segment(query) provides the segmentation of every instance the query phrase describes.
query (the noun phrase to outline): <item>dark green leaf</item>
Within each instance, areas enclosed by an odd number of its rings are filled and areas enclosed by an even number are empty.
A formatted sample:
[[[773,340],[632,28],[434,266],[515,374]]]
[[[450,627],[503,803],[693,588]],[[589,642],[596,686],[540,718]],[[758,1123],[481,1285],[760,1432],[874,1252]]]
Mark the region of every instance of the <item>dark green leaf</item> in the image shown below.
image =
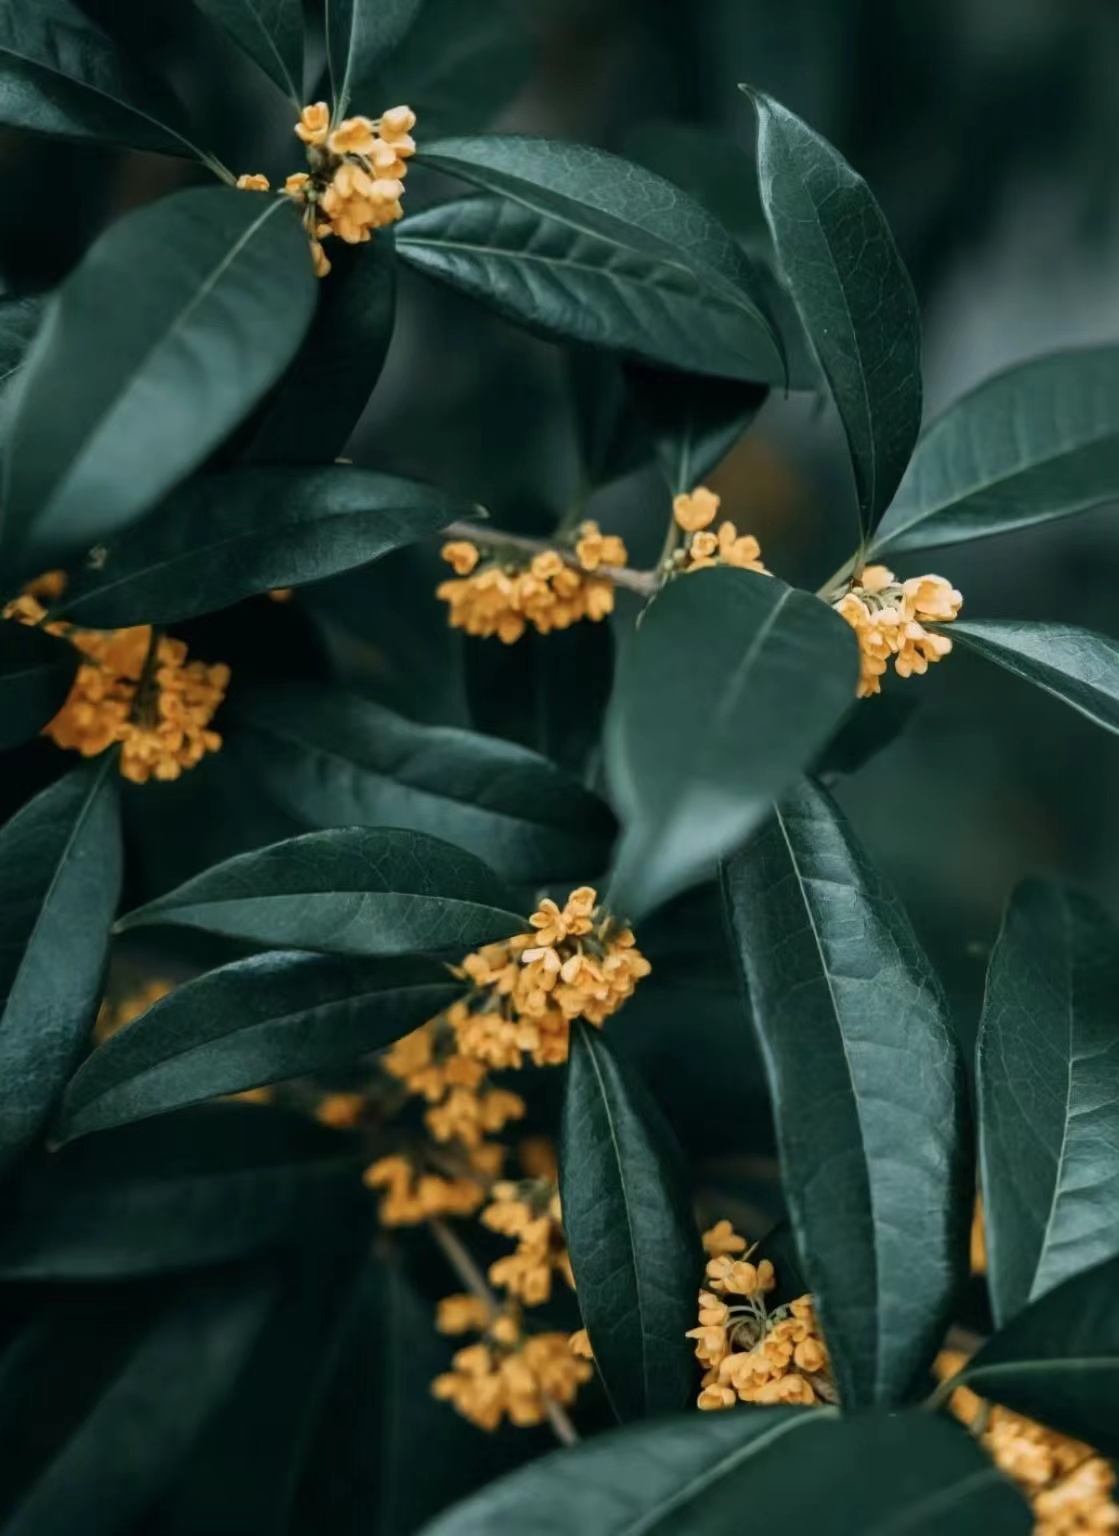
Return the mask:
[[[259,1279],[212,1280],[173,1299],[147,1328],[77,1429],[4,1522],[5,1536],[49,1536],[56,1532],[80,1530],[84,1536],[111,1536],[130,1529],[172,1478],[208,1418],[226,1398],[263,1327],[274,1300],[272,1286]]]
[[[316,285],[298,212],[291,200],[216,188],[189,190],[143,208],[112,225],[53,297],[21,378],[8,438],[4,543],[30,549],[36,561],[108,536],[143,513],[197,465],[255,404],[294,356],[313,313]]]
[[[682,1408],[695,1382],[695,1362],[685,1331],[694,1324],[695,1298],[703,1261],[678,1150],[660,1113],[636,1076],[628,1076],[600,1033],[584,1023],[573,1025],[560,1145],[561,1189],[565,1232],[583,1320],[592,1341],[596,1365],[617,1417],[623,1421]]]
[[[1115,1414],[1119,1393],[1119,1259],[1113,1258],[1064,1282],[1016,1315],[971,1359],[961,1376],[978,1394],[1090,1444],[1106,1457],[1119,1456],[1119,1417]]]
[[[1014,367],[987,380],[948,409],[923,435],[893,504],[883,519],[874,542],[874,553],[922,550],[1010,531],[1119,500],[1119,347],[1055,353]]]
[[[456,283],[516,319],[549,334],[612,347],[692,371],[778,382],[785,376],[780,344],[759,299],[753,269],[720,224],[687,196],[648,171],[589,147],[516,136],[450,139],[422,151],[422,162],[497,195],[467,199],[429,210],[402,224],[397,244],[403,257]]]
[[[211,972],[175,990],[126,1029],[114,1034],[84,1063],[67,1090],[56,1129],[59,1137],[68,1139],[229,1094],[345,1064],[388,1045],[440,1013],[462,989],[438,964],[408,959],[363,961],[295,953],[278,953],[250,958]]]
[[[67,641],[35,628],[13,622],[0,622],[0,752],[32,739],[51,720],[65,701],[77,671],[78,653]]]
[[[352,100],[357,111],[372,115],[387,103],[372,104],[365,100],[366,89],[375,77],[377,68],[402,40],[415,19],[423,0],[325,0],[325,33],[336,121],[345,118]]]
[[[303,101],[304,20],[302,0],[193,0],[198,8],[225,31],[299,107]]]
[[[856,773],[897,740],[908,728],[920,708],[920,700],[895,690],[877,695],[872,709],[858,708],[849,716],[843,727],[828,747],[814,771],[825,784],[829,784],[836,778]]]
[[[0,1243],[0,1277],[6,1279],[95,1280],[152,1275],[219,1264],[304,1242],[344,1242],[346,1231],[369,1207],[361,1182],[362,1151],[354,1142],[306,1118],[255,1105],[222,1103],[185,1110],[76,1141],[48,1158],[9,1191]]]
[[[110,39],[68,0],[0,0],[0,121],[9,126],[72,138],[92,138],[175,155],[197,153],[177,129],[180,108],[170,97],[131,69]]]
[[[713,214],[744,245],[764,251],[771,247],[770,234],[758,193],[755,160],[732,135],[709,127],[663,119],[642,123],[626,137],[624,154],[687,192]]]
[[[626,829],[609,898],[614,911],[634,919],[701,877],[748,836],[772,803],[824,745],[853,701],[857,678],[857,648],[848,626],[820,600],[766,575],[721,567],[680,577],[654,602],[622,658],[606,731],[607,766]]]
[[[972,1192],[965,1072],[939,983],[905,915],[825,791],[805,782],[782,802],[772,824],[724,869],[724,893],[770,1085],[789,1211],[806,1277],[817,1299],[842,1400],[847,1408],[898,1404],[920,1381],[944,1334],[951,1304],[964,1277]]]
[[[396,306],[396,256],[391,231],[385,229],[367,247],[332,249],[330,281],[320,284],[318,309],[304,345],[268,407],[249,456],[253,461],[288,464],[331,463],[345,448],[381,375],[393,334]]]
[[[394,826],[440,837],[483,858],[508,878],[524,883],[585,875],[605,867],[614,830],[613,817],[600,799],[547,760],[511,743],[461,730],[420,725],[364,699],[312,686],[287,685],[241,692],[235,712],[261,781],[278,804],[311,826]]]
[[[914,292],[888,226],[869,188],[833,147],[782,106],[760,92],[749,91],[759,120],[758,157],[762,197],[782,270],[829,384],[848,440],[864,530],[872,530],[894,496],[908,463],[920,427],[922,403],[920,319]]]
[[[1119,1254],[1115,1212],[1119,1191],[1119,1038],[1115,1028],[1119,981],[1119,932],[1093,901],[1055,886],[1028,881],[1015,892],[991,959],[978,1045],[977,1068],[989,1285],[996,1318],[1001,1322],[1082,1269]]]
[[[521,930],[524,921],[511,911],[512,899],[488,867],[475,857],[437,839],[402,830],[351,828],[310,833],[232,858],[121,920],[122,929],[161,923],[201,929],[273,948],[296,948],[350,955],[395,955],[419,952],[466,951]]]
[[[74,567],[60,612],[86,627],[113,628],[143,623],[167,624],[211,612],[273,588],[306,584],[367,563],[402,545],[434,535],[466,509],[437,490],[414,482],[346,466],[286,469],[260,466],[199,477],[106,546],[95,561]]]
[[[629,370],[629,381],[640,411],[649,424],[668,483],[674,494],[688,493],[707,479],[753,422],[764,404],[769,392],[760,385],[634,367]]]
[[[0,299],[0,432],[6,431],[6,416],[25,357],[42,319],[45,301],[42,297],[33,297]]]
[[[999,620],[958,620],[943,630],[968,649],[1060,699],[1094,722],[1113,732],[1119,731],[1119,641],[1085,629],[1058,624]]]
[[[568,353],[568,383],[583,482],[588,489],[598,488],[624,476],[648,462],[652,452],[647,433],[634,407],[623,366],[613,355],[600,350],[584,347],[572,347]]]
[[[82,1050],[97,1011],[112,922],[120,889],[122,859],[114,752],[99,761],[75,770],[33,799],[0,832],[0,1163],[9,1161],[39,1135]]]
[[[799,1533],[824,1527],[830,1536],[965,1536],[1029,1536],[1030,1509],[974,1439],[949,1421],[929,1414],[839,1416],[832,1410],[753,1409],[690,1416],[627,1428],[546,1457],[479,1493],[428,1527],[427,1536],[501,1536],[530,1529],[534,1536],[699,1536],[730,1536],[747,1522]]]

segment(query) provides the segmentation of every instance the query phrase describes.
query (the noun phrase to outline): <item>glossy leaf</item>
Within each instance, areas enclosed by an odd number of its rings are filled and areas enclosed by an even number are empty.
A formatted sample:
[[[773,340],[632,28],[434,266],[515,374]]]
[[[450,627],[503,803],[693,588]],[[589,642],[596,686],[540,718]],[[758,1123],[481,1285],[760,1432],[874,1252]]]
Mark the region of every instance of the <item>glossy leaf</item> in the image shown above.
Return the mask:
[[[849,444],[863,528],[871,531],[891,501],[907,467],[921,423],[922,397],[920,320],[915,294],[885,219],[869,188],[832,146],[788,110],[760,92],[748,91],[758,115],[758,159],[762,198],[783,273],[830,387]]]
[[[78,653],[67,641],[38,629],[13,622],[0,622],[0,751],[5,751],[32,738],[48,724],[65,701],[78,668]]]
[[[382,1048],[414,1030],[448,1006],[462,989],[440,965],[410,959],[362,961],[284,952],[250,958],[212,971],[176,989],[126,1029],[116,1033],[87,1059],[68,1087],[55,1133],[68,1139],[233,1093],[343,1065]]]
[[[944,629],[955,642],[1053,695],[1107,730],[1119,733],[1119,641],[1091,631],[1067,625],[1006,620],[959,620]]]
[[[727,568],[700,571],[675,580],[651,606],[621,660],[606,732],[607,768],[626,828],[609,897],[612,909],[633,920],[704,875],[748,836],[774,801],[831,737],[855,695],[858,651],[850,628],[820,600],[768,576]]]
[[[247,597],[279,587],[303,585],[367,563],[403,545],[432,536],[466,509],[434,488],[366,470],[334,465],[315,468],[251,467],[198,477],[150,514],[107,544],[96,562],[83,561],[73,567],[65,598],[56,611],[87,627],[112,628],[142,623],[172,623],[227,607]]]
[[[7,126],[71,138],[102,140],[173,155],[196,153],[178,131],[179,105],[132,69],[118,51],[113,41],[69,0],[0,0],[0,121]]]
[[[73,771],[29,802],[0,832],[0,1163],[9,1162],[39,1135],[83,1048],[98,1008],[111,927],[120,890],[122,857],[114,753]]]
[[[627,1428],[542,1458],[455,1508],[429,1528],[428,1536],[503,1536],[514,1530],[532,1530],[534,1536],[640,1536],[724,1536],[741,1528],[746,1510],[751,1521],[799,1532],[817,1528],[825,1517],[829,1536],[939,1536],[949,1529],[957,1536],[1028,1536],[1032,1522],[1028,1505],[964,1429],[931,1414],[839,1416],[834,1410],[765,1409],[690,1415]]]
[[[45,300],[42,296],[0,299],[0,432],[5,431],[7,415],[18,378],[29,348],[42,320]]]
[[[574,340],[592,341],[695,371],[777,382],[785,378],[780,343],[759,298],[752,268],[721,225],[698,204],[651,172],[593,148],[519,136],[447,139],[423,150],[421,162],[497,196],[469,199],[427,211],[402,225],[397,245],[405,259],[424,265],[525,323]],[[428,241],[428,255],[417,241]]]
[[[694,1357],[685,1331],[694,1324],[695,1296],[702,1269],[702,1256],[679,1152],[657,1108],[636,1076],[627,1073],[600,1033],[581,1022],[573,1027],[560,1143],[561,1189],[565,1232],[582,1317],[592,1342],[597,1368],[617,1417],[623,1421],[682,1408],[695,1384]]]
[[[1105,1457],[1119,1456],[1119,1420],[1114,1409],[1119,1397],[1119,1259],[1114,1258],[1072,1277],[1042,1296],[1000,1329],[970,1360],[961,1377],[979,1394],[1089,1444]]]
[[[375,108],[364,100],[365,90],[382,61],[401,42],[419,11],[422,0],[326,0],[325,33],[336,121],[346,117],[352,99],[357,110],[372,114]]]
[[[311,320],[317,289],[297,211],[290,200],[216,187],[186,191],[143,208],[114,223],[56,293],[27,360],[9,433],[5,481],[5,542],[42,561],[108,536],[137,518],[197,465],[240,421],[291,361]]]
[[[440,837],[487,860],[498,871],[522,883],[572,877],[605,868],[614,829],[613,817],[600,799],[544,758],[508,742],[460,730],[420,725],[369,701],[314,686],[287,685],[241,692],[234,712],[245,749],[252,752],[256,773],[276,803],[311,826],[392,826]]]
[[[978,1082],[988,1278],[996,1318],[1003,1321],[1078,1271],[1119,1254],[1114,1212],[1119,1194],[1119,1037],[1115,1030],[1119,980],[1119,931],[1091,900],[1056,886],[1028,881],[1015,892],[991,959],[978,1046]]]
[[[161,923],[199,929],[271,948],[297,948],[343,955],[389,955],[445,951],[467,952],[478,945],[508,937],[524,926],[511,909],[512,899],[482,861],[436,838],[394,829],[347,828],[306,834],[227,860],[121,920],[122,929]]]
[[[643,368],[630,368],[629,381],[641,413],[648,422],[672,494],[690,493],[716,469],[755,419],[767,399],[768,391],[760,385],[720,380]]]
[[[296,104],[303,106],[303,87],[304,18],[302,0],[194,0],[197,8],[223,29]]]
[[[332,249],[330,281],[321,283],[315,318],[303,346],[268,406],[248,457],[254,462],[285,464],[332,463],[345,449],[382,373],[392,339],[396,309],[396,253],[390,229],[382,229],[370,244],[355,248]]]
[[[900,1403],[919,1384],[942,1338],[955,1293],[966,1275],[966,1238],[972,1199],[966,1076],[941,988],[900,904],[883,882],[827,793],[806,781],[782,801],[772,822],[723,871],[724,894],[770,1087],[789,1211],[808,1286],[817,1298],[842,1401],[850,1408]]]
[[[362,1150],[352,1139],[327,1130],[308,1118],[249,1104],[222,1103],[185,1110],[79,1140],[51,1155],[8,1191],[5,1221],[0,1237],[0,1278],[79,1281],[136,1278],[211,1266],[308,1242],[334,1242],[368,1209],[368,1196],[361,1186]]]
[[[881,522],[874,544],[874,553],[922,550],[1006,532],[1119,501],[1119,349],[1114,346],[1056,353],[1023,363],[986,380],[951,407],[924,432],[894,502]]]
[[[100,1536],[132,1528],[174,1475],[207,1420],[228,1396],[266,1321],[274,1298],[269,1282],[253,1277],[217,1280],[171,1297],[126,1355],[69,1438],[4,1521],[7,1536],[41,1536],[50,1531],[80,1530]]]

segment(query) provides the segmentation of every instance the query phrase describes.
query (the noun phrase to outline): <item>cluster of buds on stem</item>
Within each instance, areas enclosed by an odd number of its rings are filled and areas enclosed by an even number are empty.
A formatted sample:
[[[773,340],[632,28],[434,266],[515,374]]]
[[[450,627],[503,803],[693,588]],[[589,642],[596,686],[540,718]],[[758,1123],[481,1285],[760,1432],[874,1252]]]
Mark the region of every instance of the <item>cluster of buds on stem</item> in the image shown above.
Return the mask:
[[[881,680],[892,657],[896,673],[903,678],[926,673],[930,664],[940,660],[952,651],[952,641],[942,634],[928,631],[922,622],[946,624],[958,617],[964,598],[944,578],[930,574],[899,583],[891,570],[881,565],[866,566],[845,593],[833,603],[835,609],[856,632],[860,650],[859,697],[868,697],[881,692]]]

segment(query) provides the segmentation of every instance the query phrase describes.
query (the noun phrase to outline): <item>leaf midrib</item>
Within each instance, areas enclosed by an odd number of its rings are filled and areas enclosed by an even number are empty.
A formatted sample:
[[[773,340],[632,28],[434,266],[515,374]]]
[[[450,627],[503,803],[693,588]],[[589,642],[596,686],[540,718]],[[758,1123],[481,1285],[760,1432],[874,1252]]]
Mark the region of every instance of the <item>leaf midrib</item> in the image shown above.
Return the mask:
[[[1059,897],[1063,943],[1067,1044],[1065,1103],[1060,1145],[1054,1168],[1049,1210],[1035,1260],[1027,1302],[1038,1299],[1038,1279],[1047,1258],[1047,1250],[1061,1197],[1065,1163],[1069,1148],[1072,1100],[1074,1083],[1076,1019],[1075,1012],[1075,971],[1073,947],[1073,920],[1066,899]]]

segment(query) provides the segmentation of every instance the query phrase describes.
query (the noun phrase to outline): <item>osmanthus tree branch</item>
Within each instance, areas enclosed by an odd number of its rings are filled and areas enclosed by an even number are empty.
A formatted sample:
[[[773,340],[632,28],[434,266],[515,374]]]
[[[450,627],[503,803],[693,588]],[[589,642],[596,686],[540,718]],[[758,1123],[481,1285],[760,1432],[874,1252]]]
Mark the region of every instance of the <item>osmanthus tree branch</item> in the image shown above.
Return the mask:
[[[468,541],[482,548],[518,550],[533,555],[555,549],[567,565],[576,570],[583,569],[574,553],[559,549],[549,541],[515,534],[463,521],[455,521],[444,531],[450,538]],[[661,584],[657,571],[636,570],[626,567],[601,565],[593,574],[612,581],[614,585],[634,592],[643,597],[655,595]]]
[[[482,1301],[495,1315],[501,1310],[500,1303],[471,1254],[451,1228],[441,1217],[431,1217],[426,1224],[463,1285]],[[569,1446],[577,1444],[580,1438],[565,1409],[546,1393],[541,1393],[551,1428],[562,1445]]]

